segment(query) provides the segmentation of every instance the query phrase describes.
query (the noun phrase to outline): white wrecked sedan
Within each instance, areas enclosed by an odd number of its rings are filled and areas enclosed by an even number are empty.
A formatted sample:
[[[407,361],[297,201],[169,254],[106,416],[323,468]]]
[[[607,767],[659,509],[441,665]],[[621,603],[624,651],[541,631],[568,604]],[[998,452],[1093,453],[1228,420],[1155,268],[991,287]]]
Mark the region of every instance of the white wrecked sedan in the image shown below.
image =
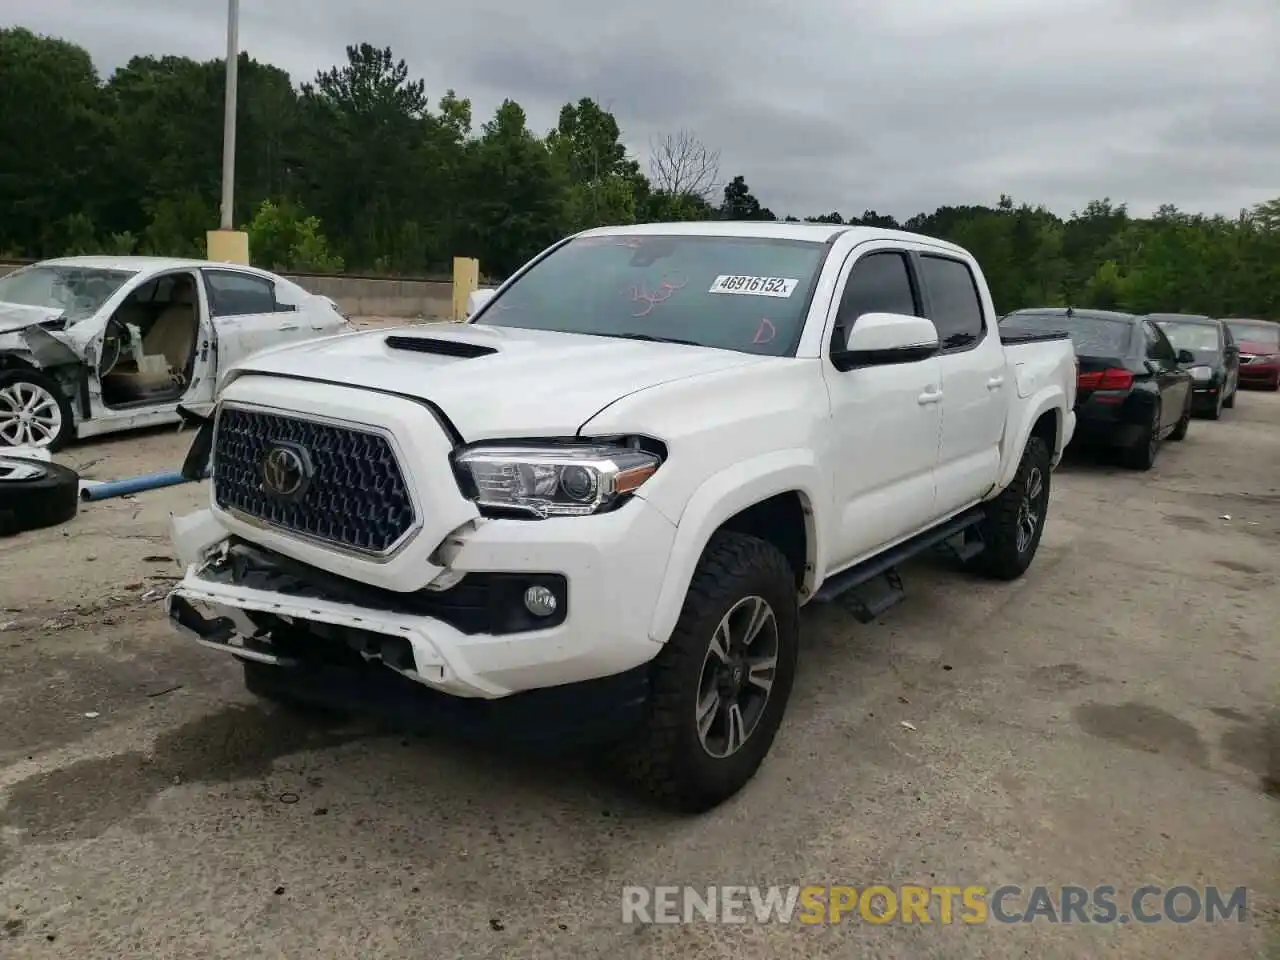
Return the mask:
[[[310,293],[283,277],[250,267],[206,261],[140,257],[91,256],[49,260],[22,267],[0,279],[0,447],[33,446],[56,450],[73,439],[180,421],[178,405],[196,412],[211,408],[218,376],[241,358],[273,346],[346,332],[351,326],[331,299]]]

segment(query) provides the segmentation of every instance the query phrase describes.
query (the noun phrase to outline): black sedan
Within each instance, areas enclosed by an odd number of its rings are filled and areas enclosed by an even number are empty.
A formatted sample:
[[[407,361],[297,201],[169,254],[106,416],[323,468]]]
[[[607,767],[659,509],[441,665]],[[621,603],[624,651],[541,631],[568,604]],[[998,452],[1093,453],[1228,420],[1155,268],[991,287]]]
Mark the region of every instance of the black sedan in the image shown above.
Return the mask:
[[[1152,467],[1163,440],[1179,441],[1185,437],[1192,414],[1192,375],[1182,367],[1196,359],[1189,351],[1176,351],[1164,333],[1148,319],[1126,313],[1068,308],[1033,308],[1013,312],[1000,321],[1001,330],[1012,333],[1057,330],[1067,333],[1075,346],[1078,368],[1076,411],[1077,420],[1076,437],[1083,443],[1091,443],[1117,449],[1125,465],[1142,471]]]
[[[1166,335],[1175,349],[1188,350],[1195,359],[1186,365],[1193,378],[1193,411],[1217,421],[1221,416],[1223,409],[1234,407],[1239,379],[1240,351],[1225,324],[1216,319],[1205,316],[1178,314],[1149,314],[1147,318],[1156,324]]]

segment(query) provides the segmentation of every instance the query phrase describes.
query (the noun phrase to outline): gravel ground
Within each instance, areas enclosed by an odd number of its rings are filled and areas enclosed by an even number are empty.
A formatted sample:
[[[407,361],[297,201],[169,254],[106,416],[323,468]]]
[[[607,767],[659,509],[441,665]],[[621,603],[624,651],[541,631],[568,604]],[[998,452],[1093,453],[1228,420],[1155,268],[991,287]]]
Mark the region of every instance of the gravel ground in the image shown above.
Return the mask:
[[[530,957],[1126,957],[1278,958],[1276,781],[1280,742],[1271,713],[1280,703],[1280,396],[1247,392],[1220,423],[1195,422],[1185,443],[1168,446],[1150,475],[1131,474],[1076,455],[1056,474],[1050,523],[1034,568],[1017,584],[979,583],[935,561],[904,570],[909,600],[866,627],[837,610],[806,612],[800,672],[787,721],[759,777],[737,798],[704,818],[678,820],[654,811],[572,761],[512,761],[437,739],[407,738],[360,721],[308,722],[258,703],[243,690],[234,663],[171,635],[157,599],[177,572],[167,537],[168,516],[198,507],[208,491],[189,485],[89,505],[67,526],[0,541],[0,955],[11,958]],[[1135,925],[868,925],[624,925],[620,914],[624,884],[1114,884],[1123,894],[1142,884],[1249,887],[1249,922]],[[191,437],[166,430],[76,446],[60,458],[94,479],[176,468]]]

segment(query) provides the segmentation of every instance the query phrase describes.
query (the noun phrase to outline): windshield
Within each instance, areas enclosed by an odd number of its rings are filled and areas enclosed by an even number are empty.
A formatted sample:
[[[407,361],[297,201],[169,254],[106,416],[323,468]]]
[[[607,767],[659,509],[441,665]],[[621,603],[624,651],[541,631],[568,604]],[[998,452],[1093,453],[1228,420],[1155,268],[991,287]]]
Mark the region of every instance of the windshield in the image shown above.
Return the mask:
[[[558,248],[517,279],[476,316],[478,324],[609,336],[679,340],[705,346],[772,356],[794,355],[814,283],[825,256],[825,246],[815,242],[767,238],[625,235],[579,237]]]
[[[1228,322],[1228,326],[1236,340],[1243,341],[1250,341],[1275,346],[1280,346],[1280,324],[1254,321],[1255,322]]]
[[[1088,357],[1119,358],[1127,355],[1132,329],[1131,323],[1123,320],[1076,315],[1068,316],[1063,313],[1013,313],[1000,322],[1001,329],[1013,331],[1018,330],[1033,332],[1061,331],[1068,334],[1074,345],[1077,355]]]
[[[134,271],[66,265],[37,264],[21,268],[0,279],[0,302],[51,309],[61,311],[68,323],[89,318],[133,275]]]
[[[1220,333],[1215,325],[1191,322],[1157,321],[1157,324],[1166,335],[1175,349],[1186,349],[1199,357],[1203,355],[1215,355],[1221,350]]]

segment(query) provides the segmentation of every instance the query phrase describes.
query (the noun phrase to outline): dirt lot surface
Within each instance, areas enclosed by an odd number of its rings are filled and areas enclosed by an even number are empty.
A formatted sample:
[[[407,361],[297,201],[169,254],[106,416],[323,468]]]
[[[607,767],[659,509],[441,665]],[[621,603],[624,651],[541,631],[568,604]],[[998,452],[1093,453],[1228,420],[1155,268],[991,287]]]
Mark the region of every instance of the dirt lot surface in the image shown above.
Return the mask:
[[[357,720],[324,726],[254,702],[232,660],[171,635],[158,599],[177,572],[167,540],[168,515],[200,507],[208,490],[190,485],[87,505],[69,525],[0,542],[0,957],[12,958],[525,957],[997,957],[1252,958],[1279,955],[1277,905],[1276,737],[1267,720],[1280,701],[1280,396],[1247,392],[1219,424],[1196,420],[1185,443],[1168,445],[1150,475],[1129,474],[1076,455],[1055,476],[1051,521],[1034,567],[1017,584],[985,584],[932,561],[905,570],[909,600],[866,627],[837,610],[805,613],[800,673],[786,723],[762,772],[742,795],[706,817],[680,820],[655,812],[572,761],[512,763],[440,739],[410,739]],[[621,923],[621,887],[630,884],[1115,884],[1123,898],[1140,884],[1249,887],[1249,922],[1138,925],[871,925],[858,919],[819,929],[775,924],[644,926]],[[176,468],[190,439],[167,430],[78,446],[60,458],[96,479]]]

